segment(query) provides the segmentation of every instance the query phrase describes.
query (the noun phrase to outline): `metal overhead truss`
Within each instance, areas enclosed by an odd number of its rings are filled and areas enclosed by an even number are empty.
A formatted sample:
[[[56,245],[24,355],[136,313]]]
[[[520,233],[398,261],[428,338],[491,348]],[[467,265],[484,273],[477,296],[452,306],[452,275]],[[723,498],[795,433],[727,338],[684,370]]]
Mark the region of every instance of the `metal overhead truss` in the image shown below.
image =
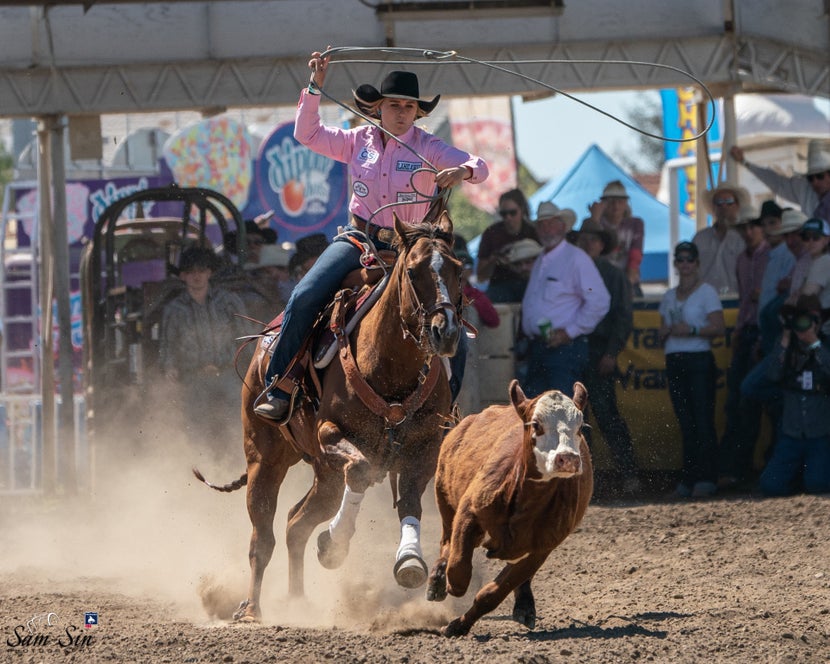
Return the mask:
[[[0,68],[0,116],[31,116],[47,114],[82,114],[286,105],[296,103],[297,92],[309,78],[305,59],[253,58],[88,66],[37,67],[26,69]],[[503,67],[564,90],[575,91],[664,87],[688,84],[692,81],[670,70],[627,64],[610,64],[610,60],[627,60],[672,65],[714,86],[734,84],[735,91],[775,90],[830,97],[830,61],[825,53],[815,53],[773,40],[722,35],[680,40],[559,44],[553,47],[542,45],[459,53],[464,57],[497,62]],[[424,89],[452,90],[454,95],[546,93],[545,89],[525,79],[473,63],[454,63],[449,61],[430,68],[424,77]],[[342,96],[367,79],[367,64],[345,64],[330,76],[330,92]],[[597,63],[579,63],[575,60],[593,60]]]
[[[692,83],[675,70],[610,62],[624,60],[670,65],[691,74],[721,92],[774,90],[830,97],[830,0],[697,0],[693,3],[668,3],[663,0],[471,0],[249,0],[193,2],[54,1],[38,4],[0,0],[0,116],[27,117],[50,114],[126,113],[193,109],[215,114],[225,108],[292,105],[308,79],[308,52],[329,44],[357,44],[378,49],[394,45],[441,51],[455,49],[462,58],[491,61],[526,78],[475,63],[419,58],[404,60],[420,74],[423,89],[455,96],[507,94],[542,95],[552,92],[532,79],[566,91],[670,87]],[[337,66],[326,80],[327,92],[345,100],[359,83],[380,79],[390,62],[402,62],[399,53],[336,53]]]

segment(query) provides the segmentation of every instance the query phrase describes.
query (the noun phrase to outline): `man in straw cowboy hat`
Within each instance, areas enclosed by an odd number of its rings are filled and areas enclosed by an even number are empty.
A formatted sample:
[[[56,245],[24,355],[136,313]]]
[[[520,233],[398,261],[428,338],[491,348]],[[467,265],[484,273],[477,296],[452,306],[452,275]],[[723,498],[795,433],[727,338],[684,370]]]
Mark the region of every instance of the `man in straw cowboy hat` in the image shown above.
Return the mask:
[[[311,78],[308,88],[302,91],[296,114],[294,136],[303,145],[315,152],[348,165],[353,192],[348,206],[351,214],[350,226],[330,243],[295,288],[284,313],[282,328],[265,377],[268,387],[255,408],[256,415],[283,422],[289,410],[289,394],[275,387],[275,382],[286,370],[320,311],[331,300],[347,273],[360,267],[361,249],[350,240],[350,236],[361,240],[368,236],[379,250],[391,249],[395,237],[393,211],[404,222],[420,222],[428,210],[435,187],[452,188],[466,180],[475,183],[483,182],[489,173],[486,163],[480,158],[453,147],[415,125],[416,119],[428,115],[437,105],[439,98],[421,99],[417,75],[411,72],[393,70],[384,78],[379,89],[369,84],[360,85],[353,93],[355,103],[362,113],[378,122],[348,129],[323,125],[319,112],[321,92],[329,62],[322,53],[314,51],[310,60]],[[463,334],[459,350],[451,362],[453,378],[450,384],[454,398],[458,394],[465,359]]]
[[[738,289],[737,277],[735,272],[737,257],[745,248],[745,242],[735,227],[741,218],[741,210],[749,208],[750,198],[747,189],[727,182],[718,185],[703,196],[704,205],[713,218],[712,225],[697,232],[691,241],[697,246],[699,253],[699,275],[702,281],[710,284],[721,294],[728,292],[736,293]]]
[[[745,167],[774,193],[788,200],[797,202],[806,215],[830,221],[830,138],[812,139],[808,144],[806,173],[785,176],[770,168],[751,163],[746,159],[744,150],[734,145],[730,152],[731,157]]]
[[[553,203],[545,201],[539,205],[536,224],[543,251],[536,259],[522,303],[522,330],[530,340],[527,359],[528,371],[524,389],[529,396],[535,396],[547,390],[556,389],[572,396],[574,383],[583,378],[588,362],[588,337],[609,309],[610,296],[594,263],[586,253],[564,240],[576,221],[574,210],[560,209]]]
[[[536,258],[542,251],[542,247],[536,240],[529,238],[523,238],[507,245],[502,249],[503,260],[501,276],[498,281],[491,281],[487,289],[488,295],[493,302],[504,303],[521,302],[525,291],[532,267]]]
[[[577,245],[593,259],[610,295],[610,308],[593,331],[588,335],[589,363],[583,380],[590,396],[590,404],[599,427],[610,449],[616,469],[620,476],[623,490],[628,494],[639,490],[639,481],[636,474],[636,465],[630,431],[618,408],[616,395],[617,365],[617,356],[625,346],[633,326],[632,287],[625,273],[608,259],[615,249],[617,241],[614,231],[604,227],[592,219],[586,219],[577,233]],[[590,433],[587,438],[592,443]]]

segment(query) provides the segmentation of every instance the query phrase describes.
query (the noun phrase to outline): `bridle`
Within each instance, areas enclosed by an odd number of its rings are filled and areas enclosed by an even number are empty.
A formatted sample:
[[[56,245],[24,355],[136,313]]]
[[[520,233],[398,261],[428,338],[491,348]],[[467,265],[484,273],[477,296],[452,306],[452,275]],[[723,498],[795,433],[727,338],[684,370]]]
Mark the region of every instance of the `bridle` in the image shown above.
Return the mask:
[[[425,332],[428,327],[427,321],[435,314],[444,310],[448,320],[457,319],[459,330],[463,330],[463,320],[462,316],[463,304],[463,297],[459,282],[459,295],[457,304],[449,301],[447,289],[440,286],[443,280],[435,269],[431,267],[431,271],[437,278],[435,303],[427,310],[417,293],[414,283],[411,269],[402,265],[400,269],[399,284],[399,293],[407,289],[414,308],[408,315],[417,317],[417,336],[413,333],[408,324],[402,306],[400,310],[400,322],[403,338],[411,337],[420,350],[429,358],[433,354],[425,337]],[[435,242],[446,242],[441,238],[432,237],[434,248],[436,250]],[[405,262],[406,252],[398,259]],[[442,253],[443,257],[450,258],[450,256]]]

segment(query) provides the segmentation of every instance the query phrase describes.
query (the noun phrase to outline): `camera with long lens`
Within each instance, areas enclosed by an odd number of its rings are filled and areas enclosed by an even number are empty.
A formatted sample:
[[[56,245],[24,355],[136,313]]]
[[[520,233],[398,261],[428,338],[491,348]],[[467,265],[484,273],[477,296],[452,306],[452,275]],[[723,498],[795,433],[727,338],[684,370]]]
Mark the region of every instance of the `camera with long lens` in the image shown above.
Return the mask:
[[[814,324],[820,324],[819,320],[814,314],[796,311],[796,312],[783,315],[783,324],[785,328],[795,332],[799,332],[802,333],[806,331]]]

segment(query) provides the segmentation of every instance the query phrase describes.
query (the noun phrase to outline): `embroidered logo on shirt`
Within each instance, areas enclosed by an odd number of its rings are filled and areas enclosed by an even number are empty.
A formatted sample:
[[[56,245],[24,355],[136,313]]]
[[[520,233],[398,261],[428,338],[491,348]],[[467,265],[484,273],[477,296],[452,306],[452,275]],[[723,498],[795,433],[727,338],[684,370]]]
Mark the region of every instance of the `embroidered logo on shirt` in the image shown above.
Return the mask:
[[[364,197],[368,195],[369,191],[368,187],[363,182],[359,181],[355,181],[353,184],[353,190],[354,194],[360,197]]]
[[[399,160],[396,165],[396,171],[412,172],[422,167],[422,162],[411,162]]]
[[[417,197],[416,193],[412,192],[398,192],[396,200],[400,203],[411,203],[417,201]]]
[[[379,152],[375,150],[368,147],[363,147],[360,151],[358,155],[358,161],[369,164],[373,164],[377,162],[379,157]]]

